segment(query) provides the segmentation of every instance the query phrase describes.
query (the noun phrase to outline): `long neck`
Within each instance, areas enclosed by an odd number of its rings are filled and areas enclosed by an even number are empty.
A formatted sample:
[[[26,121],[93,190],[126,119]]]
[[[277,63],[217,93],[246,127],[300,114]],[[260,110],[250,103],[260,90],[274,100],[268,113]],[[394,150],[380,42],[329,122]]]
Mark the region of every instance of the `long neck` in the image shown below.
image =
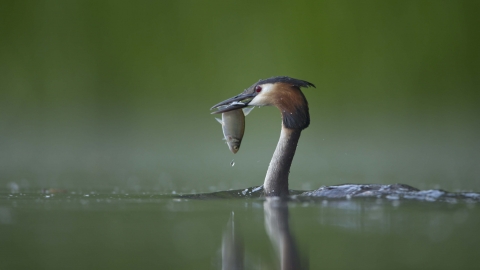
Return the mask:
[[[290,129],[282,125],[281,135],[275,151],[271,160],[266,176],[264,184],[264,191],[266,196],[288,196],[289,193],[288,188],[288,177],[291,165],[301,133],[301,129]]]

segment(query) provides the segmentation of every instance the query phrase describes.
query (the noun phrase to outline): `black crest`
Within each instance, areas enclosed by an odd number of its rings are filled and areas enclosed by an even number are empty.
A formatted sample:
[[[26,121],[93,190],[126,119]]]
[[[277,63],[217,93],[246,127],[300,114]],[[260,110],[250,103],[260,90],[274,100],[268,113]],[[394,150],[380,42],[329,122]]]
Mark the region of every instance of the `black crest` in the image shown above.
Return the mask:
[[[286,83],[296,87],[315,87],[315,85],[309,82],[303,80],[295,79],[290,77],[284,76],[275,76],[277,77],[272,77],[267,79],[259,80],[256,84],[256,85],[270,83]]]

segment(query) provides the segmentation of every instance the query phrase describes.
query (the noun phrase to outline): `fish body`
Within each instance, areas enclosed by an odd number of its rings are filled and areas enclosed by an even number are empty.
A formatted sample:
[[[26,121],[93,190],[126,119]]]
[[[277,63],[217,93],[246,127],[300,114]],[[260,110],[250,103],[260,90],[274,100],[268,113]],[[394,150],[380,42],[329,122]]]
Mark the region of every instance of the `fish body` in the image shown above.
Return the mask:
[[[222,113],[222,119],[221,121],[224,137],[230,150],[234,154],[238,152],[244,134],[245,126],[245,116],[242,110],[235,110]]]
[[[217,119],[222,125],[223,134],[229,148],[232,153],[237,153],[240,147],[242,139],[244,135],[245,127],[245,116],[254,108],[248,108],[245,110],[239,109],[226,112],[222,114],[222,119]]]

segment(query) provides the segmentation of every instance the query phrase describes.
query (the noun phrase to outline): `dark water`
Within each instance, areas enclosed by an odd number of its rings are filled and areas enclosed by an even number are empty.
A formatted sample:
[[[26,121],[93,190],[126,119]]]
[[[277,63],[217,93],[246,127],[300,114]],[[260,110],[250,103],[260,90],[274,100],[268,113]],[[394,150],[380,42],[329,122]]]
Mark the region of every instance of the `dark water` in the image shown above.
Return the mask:
[[[478,262],[478,252],[480,248],[480,205],[473,200],[435,201],[385,197],[324,198],[295,195],[288,202],[277,200],[267,200],[251,189],[200,195],[166,195],[151,193],[129,194],[125,192],[48,190],[23,193],[2,192],[0,198],[0,269],[213,269],[220,269],[228,263],[249,269],[279,269],[281,265],[292,265],[296,268],[325,269],[473,269]]]

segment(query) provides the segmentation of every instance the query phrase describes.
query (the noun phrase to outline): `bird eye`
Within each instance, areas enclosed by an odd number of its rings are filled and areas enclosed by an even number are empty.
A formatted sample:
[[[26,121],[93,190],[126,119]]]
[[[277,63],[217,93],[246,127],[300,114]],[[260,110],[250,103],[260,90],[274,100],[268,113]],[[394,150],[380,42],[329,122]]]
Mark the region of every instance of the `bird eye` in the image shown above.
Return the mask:
[[[261,92],[262,88],[261,86],[257,86],[256,85],[255,90],[257,93]]]

